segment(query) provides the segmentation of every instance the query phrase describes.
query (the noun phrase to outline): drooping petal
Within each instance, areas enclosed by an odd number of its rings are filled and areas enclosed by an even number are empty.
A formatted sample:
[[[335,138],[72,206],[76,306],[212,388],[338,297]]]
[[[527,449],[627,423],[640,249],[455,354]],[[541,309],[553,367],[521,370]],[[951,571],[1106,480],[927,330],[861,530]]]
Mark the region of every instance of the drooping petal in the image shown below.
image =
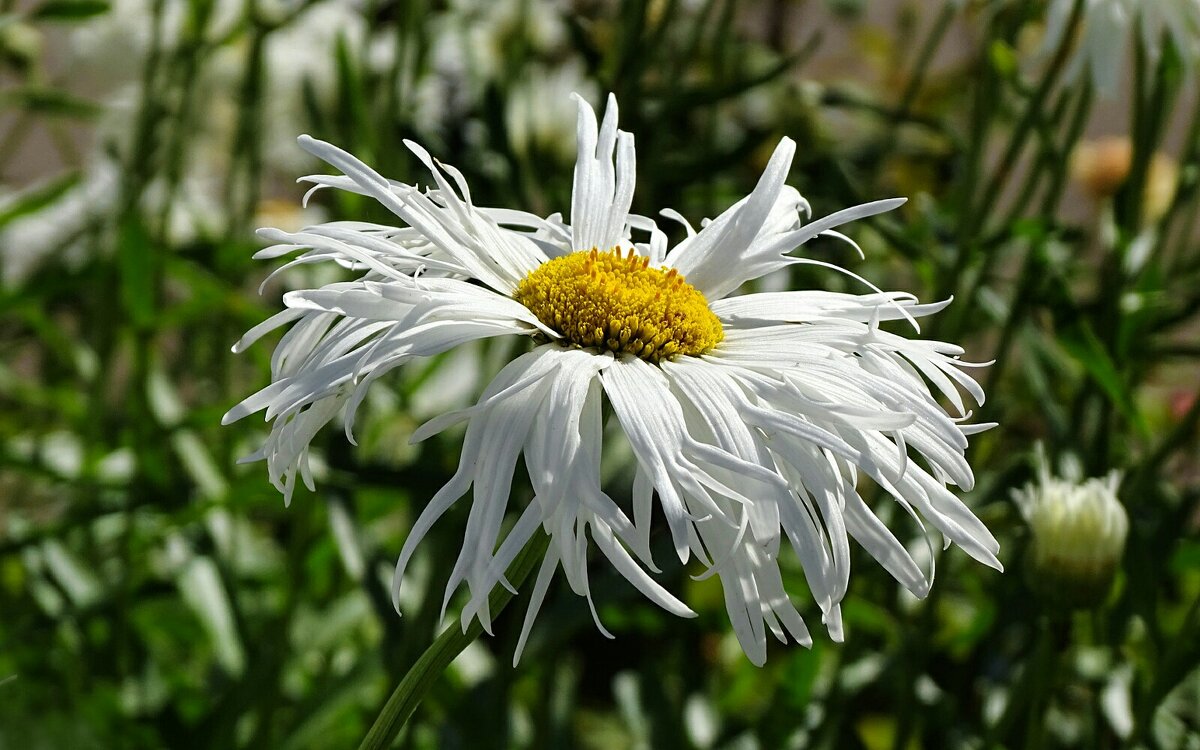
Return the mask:
[[[370,195],[420,233],[426,240],[468,271],[470,275],[498,291],[510,293],[523,276],[545,257],[530,240],[516,233],[502,233],[492,219],[476,211],[451,191],[439,196],[447,205],[441,205],[412,186],[398,188],[354,156],[331,144],[306,136],[300,136],[300,145],[315,156],[342,170],[366,195]],[[443,179],[430,160],[429,165],[438,180]]]

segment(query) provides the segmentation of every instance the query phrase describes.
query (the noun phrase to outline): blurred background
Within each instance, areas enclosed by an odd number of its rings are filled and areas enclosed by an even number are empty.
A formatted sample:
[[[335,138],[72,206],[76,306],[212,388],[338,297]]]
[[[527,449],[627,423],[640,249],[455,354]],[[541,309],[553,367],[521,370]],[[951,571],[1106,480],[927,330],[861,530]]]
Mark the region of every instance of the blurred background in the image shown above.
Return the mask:
[[[662,581],[701,615],[685,622],[661,613],[602,564],[592,571],[597,610],[616,640],[599,635],[583,602],[555,583],[518,669],[510,668],[522,601],[459,657],[422,704],[396,744],[412,748],[1200,748],[1200,451],[1197,440],[1200,339],[1200,124],[1194,26],[1157,27],[1135,12],[1110,45],[1118,83],[1094,75],[1095,9],[1115,0],[760,0],[453,0],[0,0],[0,748],[355,747],[402,675],[438,634],[440,594],[461,539],[466,506],[453,509],[422,546],[398,618],[387,594],[393,563],[414,517],[456,466],[458,436],[408,446],[411,428],[433,414],[470,403],[510,354],[499,345],[467,347],[409,368],[374,391],[359,417],[357,449],[335,428],[315,440],[318,492],[299,491],[286,509],[260,464],[236,465],[266,434],[254,419],[221,428],[221,414],[268,380],[272,338],[235,357],[228,349],[243,331],[281,308],[282,291],[338,280],[338,268],[297,267],[271,279],[252,229],[346,219],[390,222],[384,209],[358,196],[326,190],[302,209],[297,176],[328,171],[296,147],[300,132],[338,143],[392,179],[421,183],[425,175],[400,140],[411,137],[467,175],[476,204],[567,212],[576,137],[573,90],[597,105],[612,90],[639,148],[638,213],[673,207],[694,221],[717,214],[748,191],[782,135],[799,143],[791,180],[820,215],[872,199],[909,196],[902,210],[848,227],[867,259],[834,242],[810,242],[805,253],[847,266],[883,287],[954,302],[924,332],[964,346],[990,396],[976,420],[1002,423],[971,442],[978,483],[966,500],[1002,541],[1003,575],[972,563],[957,548],[938,554],[934,593],[917,602],[864,555],[855,559],[842,645],[827,639],[794,556],[780,556],[791,593],[815,631],[813,649],[773,645],[765,668],[751,666],[731,636],[718,583],[669,566]],[[1036,480],[1039,441],[1053,472],[1080,479],[1120,471],[1119,511],[1130,529],[1084,603],[1046,586],[1032,531],[1013,492]],[[861,292],[841,276],[805,268],[765,280],[764,286]],[[618,446],[606,455],[605,477],[618,489],[631,480]],[[899,515],[890,520],[923,553],[921,530]],[[1192,0],[1144,0],[1144,8],[1182,11]],[[1080,539],[1037,538],[1054,550]]]

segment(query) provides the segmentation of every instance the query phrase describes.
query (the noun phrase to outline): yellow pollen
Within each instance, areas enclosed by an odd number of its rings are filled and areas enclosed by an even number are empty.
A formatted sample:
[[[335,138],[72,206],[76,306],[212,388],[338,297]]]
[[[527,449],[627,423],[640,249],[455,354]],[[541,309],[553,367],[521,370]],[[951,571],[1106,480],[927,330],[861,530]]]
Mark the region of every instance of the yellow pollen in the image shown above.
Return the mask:
[[[654,363],[680,355],[700,355],[712,349],[724,338],[720,321],[710,309],[703,294],[685,281],[677,271],[649,267],[649,259],[635,254],[622,255],[619,249],[604,251],[593,250],[577,252],[548,261],[533,271],[520,282],[513,296],[547,326],[579,347],[594,347],[618,353],[629,353]]]

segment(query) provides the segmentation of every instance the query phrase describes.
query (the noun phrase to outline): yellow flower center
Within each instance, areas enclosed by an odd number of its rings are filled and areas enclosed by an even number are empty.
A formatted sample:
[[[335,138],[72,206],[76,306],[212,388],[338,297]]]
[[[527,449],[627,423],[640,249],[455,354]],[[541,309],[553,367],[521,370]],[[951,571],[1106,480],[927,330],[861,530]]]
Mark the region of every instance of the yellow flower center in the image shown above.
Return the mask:
[[[594,249],[556,258],[541,265],[520,282],[513,296],[547,326],[580,347],[596,347],[619,353],[629,353],[654,363],[680,355],[700,355],[712,349],[724,338],[720,321],[710,309],[704,295],[685,281],[677,271],[649,267],[649,259],[635,254],[622,255],[619,249],[602,252]]]

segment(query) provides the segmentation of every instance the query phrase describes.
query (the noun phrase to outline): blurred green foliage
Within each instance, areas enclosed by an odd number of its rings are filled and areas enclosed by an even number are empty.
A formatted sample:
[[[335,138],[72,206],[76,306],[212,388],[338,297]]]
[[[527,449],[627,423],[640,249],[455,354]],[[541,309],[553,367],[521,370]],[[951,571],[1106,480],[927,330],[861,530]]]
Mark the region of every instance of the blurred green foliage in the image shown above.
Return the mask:
[[[302,131],[337,143],[398,180],[420,174],[400,140],[412,137],[465,173],[478,204],[563,212],[568,206],[575,115],[566,94],[616,92],[625,129],[637,134],[640,177],[634,211],[673,206],[693,220],[714,215],[749,189],[779,136],[801,144],[792,181],[821,213],[898,193],[913,198],[904,210],[851,228],[868,257],[854,271],[925,298],[956,297],[925,334],[962,343],[975,360],[996,359],[980,376],[992,396],[977,417],[1002,423],[971,447],[979,482],[968,500],[1003,542],[1004,576],[973,565],[955,550],[940,556],[934,593],[917,603],[863,555],[844,605],[847,643],[835,645],[816,627],[813,649],[774,647],[765,668],[751,667],[731,639],[718,585],[669,568],[663,581],[701,614],[696,621],[669,620],[604,567],[595,569],[594,596],[614,642],[599,635],[583,603],[553,588],[519,668],[509,668],[518,626],[510,611],[497,620],[496,636],[473,642],[434,686],[400,739],[402,747],[894,747],[1200,747],[1200,462],[1197,451],[1200,284],[1200,97],[1177,49],[1131,69],[1132,88],[1116,108],[1069,69],[1070,44],[1037,55],[1029,40],[1046,12],[1041,2],[870,3],[702,0],[576,0],[570,3],[289,0],[53,0],[0,5],[0,180],[12,181],[21,158],[46,160],[33,184],[0,183],[0,659],[0,747],[344,747],[360,741],[394,686],[438,634],[439,594],[466,516],[454,510],[424,545],[399,619],[388,600],[390,568],[415,513],[454,470],[457,437],[406,445],[412,426],[440,409],[470,401],[507,353],[483,346],[411,368],[371,396],[355,450],[336,429],[320,437],[322,482],[285,509],[258,465],[236,466],[264,432],[260,425],[218,426],[222,412],[268,376],[269,345],[233,358],[228,345],[277,308],[281,289],[325,279],[320,270],[294,269],[255,291],[271,269],[254,260],[253,227],[346,218],[389,221],[382,208],[351,194],[323,194],[302,211],[293,178],[316,169],[293,144]],[[1118,468],[1132,528],[1114,592],[1101,610],[1070,614],[1032,598],[1019,562],[1028,535],[1008,492],[1029,479],[1034,441],[1096,475]],[[1085,135],[1097,130],[1129,134],[1127,162],[1113,192],[1091,191],[1104,175],[1068,169]],[[845,279],[808,269],[778,283],[857,292]],[[815,622],[798,565],[783,558],[792,594]],[[631,480],[618,461],[605,470],[617,488]]]

